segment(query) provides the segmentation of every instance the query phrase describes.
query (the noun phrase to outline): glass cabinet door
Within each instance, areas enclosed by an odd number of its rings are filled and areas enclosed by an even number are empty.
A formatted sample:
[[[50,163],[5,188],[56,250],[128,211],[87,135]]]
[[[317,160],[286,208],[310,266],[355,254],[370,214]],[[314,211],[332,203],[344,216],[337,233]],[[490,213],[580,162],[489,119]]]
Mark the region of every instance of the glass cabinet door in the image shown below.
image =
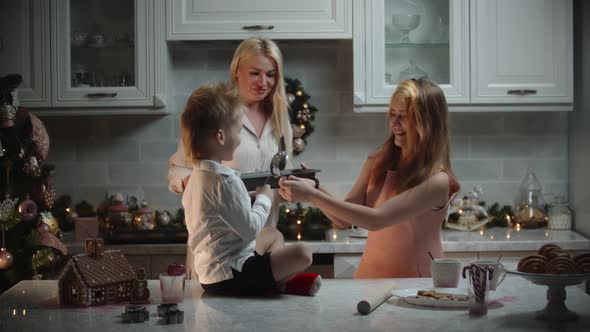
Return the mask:
[[[148,105],[152,102],[148,92],[148,76],[147,28],[146,1],[126,0],[61,0],[54,2],[54,39],[56,46],[54,52],[57,63],[53,77],[56,88],[54,95],[53,106],[141,106]]]
[[[388,104],[391,95],[399,82],[411,78],[427,77],[439,84],[444,91],[449,103],[465,103],[469,102],[468,75],[468,35],[468,5],[466,0],[383,0],[381,1],[367,1],[365,5],[364,20],[365,55],[364,66],[366,75],[364,93],[360,94],[365,99],[364,104]]]

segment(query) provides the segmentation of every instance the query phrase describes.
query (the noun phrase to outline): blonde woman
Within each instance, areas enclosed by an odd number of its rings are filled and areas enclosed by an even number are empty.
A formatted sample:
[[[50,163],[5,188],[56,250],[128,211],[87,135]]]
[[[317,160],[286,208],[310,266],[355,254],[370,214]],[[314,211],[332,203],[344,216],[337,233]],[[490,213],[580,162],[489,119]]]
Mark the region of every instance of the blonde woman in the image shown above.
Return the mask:
[[[429,250],[434,257],[441,257],[443,253],[440,235],[440,228],[448,205],[459,190],[459,184],[452,170],[449,155],[448,110],[444,94],[436,84],[426,79],[411,79],[401,83],[392,95],[387,116],[390,127],[390,135],[381,148],[369,156],[356,182],[344,201],[334,198],[323,188],[315,189],[313,181],[290,176],[288,180],[282,180],[280,192],[286,200],[309,202],[318,207],[336,224],[341,227],[358,226],[369,230],[366,246],[360,263],[355,273],[355,278],[402,278],[431,276]]]
[[[289,119],[283,74],[282,55],[277,45],[271,40],[258,37],[254,37],[245,40],[239,45],[235,52],[230,65],[230,80],[238,89],[246,104],[247,108],[242,118],[241,143],[235,152],[233,160],[224,162],[224,165],[243,173],[251,172],[268,171],[271,159],[279,150],[280,137],[284,135],[287,151],[291,156],[292,150],[292,132]],[[192,162],[188,161],[185,155],[185,148],[180,141],[177,151],[170,157],[168,173],[169,189],[174,192],[182,195],[192,169]],[[262,231],[272,233],[276,241],[274,245],[282,245],[282,235],[276,229],[280,204],[280,197],[275,190],[273,199],[272,210]],[[187,277],[194,277],[191,254],[187,250]]]

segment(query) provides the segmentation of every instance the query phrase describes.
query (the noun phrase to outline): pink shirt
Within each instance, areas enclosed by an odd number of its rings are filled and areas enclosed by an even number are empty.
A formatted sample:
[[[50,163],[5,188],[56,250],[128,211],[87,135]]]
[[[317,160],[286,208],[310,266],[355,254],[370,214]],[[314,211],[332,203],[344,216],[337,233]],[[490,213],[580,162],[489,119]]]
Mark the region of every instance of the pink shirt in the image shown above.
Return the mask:
[[[459,185],[449,177],[450,188],[448,202],[444,207],[432,210],[408,220],[377,231],[369,231],[366,246],[359,265],[355,273],[355,278],[397,278],[430,277],[430,258],[427,252],[430,251],[434,257],[442,257],[443,253],[440,235],[441,225],[445,217],[448,205],[459,190]],[[366,193],[366,200],[365,205],[369,207],[376,207],[399,193],[392,190],[399,181],[399,171],[388,171],[385,179],[381,185],[368,186]]]

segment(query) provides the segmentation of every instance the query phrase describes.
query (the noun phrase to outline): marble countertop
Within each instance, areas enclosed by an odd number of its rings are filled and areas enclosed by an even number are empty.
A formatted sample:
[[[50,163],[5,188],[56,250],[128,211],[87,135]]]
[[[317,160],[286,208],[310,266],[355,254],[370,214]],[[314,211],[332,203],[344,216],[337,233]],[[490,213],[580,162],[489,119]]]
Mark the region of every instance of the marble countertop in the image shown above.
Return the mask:
[[[535,312],[546,305],[546,286],[535,285],[517,276],[506,279],[496,292],[489,293],[495,302],[486,316],[476,317],[469,316],[467,309],[445,309],[421,307],[408,304],[398,298],[391,298],[366,316],[356,313],[357,302],[373,292],[387,292],[391,289],[424,289],[432,286],[431,279],[394,279],[326,280],[316,297],[282,295],[276,298],[231,298],[206,295],[197,283],[190,281],[186,284],[184,301],[178,306],[185,314],[184,323],[175,325],[162,325],[158,322],[156,314],[160,296],[158,281],[149,280],[152,304],[146,305],[150,315],[149,322],[126,324],[121,321],[120,315],[124,309],[124,305],[110,305],[86,308],[60,307],[57,298],[57,281],[23,281],[0,296],[0,331],[140,331],[144,332],[157,331],[357,331],[495,331],[590,331],[590,297],[576,286],[566,287],[566,306],[580,316],[578,320],[559,323],[552,323],[535,319]],[[459,287],[465,287],[464,279]]]
[[[490,228],[482,231],[468,232],[445,230],[441,231],[442,235],[443,248],[445,252],[495,252],[518,251],[534,251],[546,243],[554,243],[567,250],[590,250],[590,239],[570,230],[528,229],[517,231],[511,228]],[[300,241],[311,246],[314,253],[341,253],[350,254],[363,253],[367,238],[350,237],[350,230],[339,230],[328,236],[331,241]],[[129,255],[184,255],[186,251],[186,244],[132,244],[128,245],[108,245],[108,249],[118,249]],[[73,240],[72,233],[64,235],[64,241],[70,253],[74,254],[84,252],[84,245]]]

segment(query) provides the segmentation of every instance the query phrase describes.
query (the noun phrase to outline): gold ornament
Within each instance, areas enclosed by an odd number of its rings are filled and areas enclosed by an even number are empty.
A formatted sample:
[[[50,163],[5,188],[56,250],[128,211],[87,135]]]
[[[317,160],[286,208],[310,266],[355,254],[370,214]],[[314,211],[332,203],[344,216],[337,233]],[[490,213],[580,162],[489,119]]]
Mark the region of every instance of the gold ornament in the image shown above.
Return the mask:
[[[55,201],[55,198],[56,194],[55,189],[48,186],[47,187],[45,191],[44,190],[43,197],[44,203],[47,208],[47,209],[51,209]]]
[[[49,233],[50,233],[55,236],[58,236],[59,232],[59,227],[57,219],[53,216],[51,212],[42,212],[40,213],[41,217],[41,222],[49,227]]]
[[[300,153],[304,151],[305,147],[305,143],[303,139],[301,138],[295,138],[293,141],[293,148],[296,152]]]
[[[0,247],[0,270],[4,270],[9,268],[12,266],[13,262],[14,261],[13,256],[6,248],[2,247],[1,249]]]
[[[296,93],[297,96],[302,96],[303,94],[302,90],[298,90]]]
[[[305,133],[305,127],[306,126],[302,125],[291,124],[292,128],[293,136],[295,138],[301,138]]]

